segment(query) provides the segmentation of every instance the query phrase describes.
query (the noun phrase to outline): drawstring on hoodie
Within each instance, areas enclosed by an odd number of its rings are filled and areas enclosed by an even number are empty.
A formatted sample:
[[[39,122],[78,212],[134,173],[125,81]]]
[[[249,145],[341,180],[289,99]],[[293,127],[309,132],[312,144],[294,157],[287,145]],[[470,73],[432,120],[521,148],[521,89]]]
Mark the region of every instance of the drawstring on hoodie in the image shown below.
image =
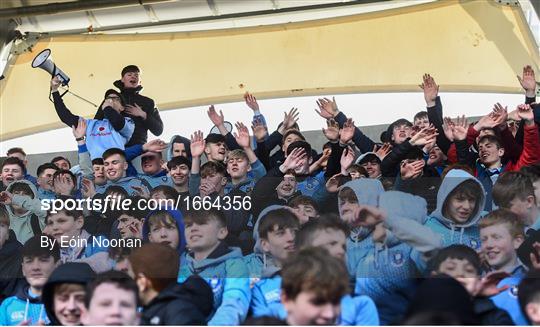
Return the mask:
[[[463,237],[464,231],[464,227],[461,227],[461,231],[460,236],[459,244],[463,244]]]

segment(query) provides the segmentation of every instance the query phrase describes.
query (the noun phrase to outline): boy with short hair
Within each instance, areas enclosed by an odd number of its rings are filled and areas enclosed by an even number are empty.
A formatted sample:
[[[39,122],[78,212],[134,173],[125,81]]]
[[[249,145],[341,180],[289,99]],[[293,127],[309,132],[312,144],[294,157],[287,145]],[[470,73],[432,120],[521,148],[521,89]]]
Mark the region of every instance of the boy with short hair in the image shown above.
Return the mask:
[[[523,172],[506,172],[501,174],[494,186],[492,196],[495,204],[500,207],[510,210],[517,215],[522,223],[527,227],[538,229],[540,228],[540,210],[537,205],[537,200],[535,196],[535,190],[531,181]]]
[[[185,249],[186,245],[184,218],[182,214],[179,210],[169,209],[160,209],[150,213],[144,221],[142,229],[143,240],[152,243],[158,243],[166,245],[177,251],[178,255],[182,255]]]
[[[82,325],[114,325],[129,326],[138,325],[140,320],[140,315],[137,310],[139,306],[138,288],[136,283],[128,274],[118,271],[108,271],[97,275],[97,277],[87,285],[85,297],[85,308],[82,313],[81,318]]]
[[[307,248],[290,257],[285,263],[282,272],[281,301],[287,314],[286,322],[290,325],[329,325],[338,324],[341,308],[341,300],[348,292],[348,282],[343,277],[346,273],[346,268],[342,261],[329,255],[326,250],[319,248]]]
[[[84,222],[84,217],[81,211],[77,210],[67,210],[65,208],[54,213],[50,209],[47,214],[46,221],[46,231],[48,235],[52,236],[60,247],[60,255],[62,263],[69,262],[87,262],[95,272],[102,272],[112,268],[112,262],[109,260],[107,248],[105,244],[106,238],[100,235],[95,237],[89,233],[83,228]],[[77,244],[71,248],[70,244]]]
[[[275,205],[269,207],[262,211],[255,226],[256,233],[255,238],[257,242],[253,253],[244,257],[252,283],[262,278],[267,278],[271,277],[280,270],[283,262],[295,249],[295,235],[300,226],[298,218],[289,208],[282,206]]]
[[[15,157],[8,157],[2,162],[1,169],[1,180],[2,184],[1,187],[1,191],[6,190],[11,183],[15,181],[22,180],[26,172],[25,164],[19,159]]]
[[[25,172],[24,179],[25,179],[31,182],[36,185],[37,185],[37,178],[27,173],[27,169],[26,168],[28,164],[27,156],[25,152],[22,148],[18,147],[14,147],[9,149],[6,154],[7,157],[13,157],[17,158],[23,162],[25,168]]]
[[[180,155],[172,158],[167,162],[168,173],[173,183],[173,186],[182,198],[189,196],[189,177],[191,166],[191,161],[184,156]]]
[[[143,239],[143,226],[146,218],[148,214],[147,210],[141,209],[140,207],[140,203],[143,198],[139,197],[131,197],[131,205],[127,210],[123,210],[119,215],[117,219],[118,223],[117,228],[120,233],[120,235],[123,239],[130,238],[134,238]]]
[[[212,325],[238,325],[244,320],[248,312],[251,295],[247,268],[243,260],[240,249],[228,247],[223,241],[227,236],[227,229],[224,214],[216,210],[212,209],[208,211],[190,211],[183,217],[186,228],[185,233],[188,251],[183,255],[181,268],[179,274],[179,282],[183,281],[193,274],[197,274],[205,279],[211,285],[214,295],[214,312],[207,324]]]
[[[29,286],[19,289],[16,295],[8,298],[3,301],[0,307],[0,324],[6,326],[25,324],[29,325],[46,324],[50,322],[45,311],[41,298],[43,288],[53,270],[55,269],[59,262],[60,256],[58,246],[46,247],[41,247],[41,236],[34,236],[27,241],[22,250],[22,272]]]
[[[522,167],[520,171],[524,173],[527,177],[529,177],[531,181],[533,184],[535,197],[536,199],[537,206],[540,207],[540,163],[536,163],[538,164],[530,165]]]
[[[94,179],[94,183],[96,186],[100,186],[104,185],[107,181],[105,175],[104,162],[102,158],[96,158],[91,161],[92,165],[93,175]]]
[[[131,266],[133,276],[139,288],[139,294],[143,307],[141,321],[141,325],[204,325],[213,309],[213,293],[209,285],[200,277],[192,274],[183,284],[176,284],[180,265],[178,253],[169,247],[161,244],[149,243],[131,253],[128,260]]]
[[[316,201],[312,198],[307,196],[299,195],[291,200],[287,205],[292,208],[294,213],[297,215],[300,224],[304,224],[310,220],[319,217],[319,207]]]
[[[85,263],[70,262],[59,265],[52,273],[44,287],[42,298],[47,315],[50,320],[52,325],[77,326],[81,324],[81,314],[84,308],[85,287],[96,275],[89,265]]]
[[[54,164],[50,163],[46,163],[39,166],[37,170],[37,175],[38,197],[40,199],[55,199],[56,195],[54,191],[53,183],[53,179],[54,173],[59,169]]]
[[[497,288],[507,287],[508,289],[490,298],[496,306],[507,311],[510,315],[515,323],[519,325],[526,323],[526,321],[520,310],[515,294],[517,286],[526,273],[526,269],[519,260],[516,251],[523,242],[525,237],[524,232],[524,226],[519,217],[511,211],[504,209],[498,209],[488,214],[481,220],[479,224],[481,240],[481,253],[491,272],[504,272],[509,275],[498,283]]]
[[[418,128],[418,130],[429,126],[430,122],[429,123],[428,112],[426,111],[421,111],[417,113],[416,113],[414,117],[413,118],[413,125]]]
[[[105,173],[107,183],[96,188],[96,193],[102,194],[110,186],[116,185],[120,186],[127,191],[129,195],[137,195],[137,188],[142,188],[148,190],[152,189],[147,182],[136,177],[130,177],[125,175],[128,168],[128,163],[126,160],[126,155],[124,151],[118,148],[108,148],[102,155],[104,161]]]

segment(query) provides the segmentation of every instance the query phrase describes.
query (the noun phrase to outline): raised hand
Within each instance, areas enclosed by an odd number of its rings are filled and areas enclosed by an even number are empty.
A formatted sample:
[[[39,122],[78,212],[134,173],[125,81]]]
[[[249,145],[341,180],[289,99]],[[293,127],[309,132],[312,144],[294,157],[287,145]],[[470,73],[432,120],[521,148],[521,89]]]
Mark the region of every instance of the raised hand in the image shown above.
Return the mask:
[[[422,129],[415,135],[409,141],[411,145],[416,146],[423,146],[430,142],[434,140],[438,134],[436,128],[432,125],[429,126]]]
[[[204,152],[205,146],[206,146],[202,131],[201,132],[200,130],[195,132],[195,133],[191,135],[191,141],[190,150],[193,158],[194,157],[200,157]]]
[[[341,176],[341,174],[339,173],[329,178],[325,186],[327,191],[330,193],[337,193],[339,190],[339,176]]]
[[[237,129],[238,132],[233,135],[234,136],[237,143],[243,148],[249,148],[250,146],[250,137],[248,128],[242,123],[238,121],[235,125]]]
[[[307,160],[307,155],[304,149],[302,148],[295,148],[286,158],[284,162],[281,167],[282,167],[281,172],[285,172],[289,170],[294,170],[297,168],[301,167],[305,160]]]
[[[411,162],[406,161],[408,160],[403,160],[400,166],[400,170],[401,178],[404,180],[415,178],[421,175],[423,171],[423,169],[425,165],[425,161],[423,160],[418,160]]]
[[[446,137],[450,142],[453,142],[454,140],[453,130],[455,125],[451,118],[449,117],[444,117],[443,120],[443,130]]]
[[[386,218],[386,213],[379,209],[371,206],[364,205],[360,205],[354,209],[354,218],[353,225],[356,226],[368,227],[372,227],[385,220]]]
[[[268,130],[261,120],[256,119],[252,122],[252,126],[251,127],[254,135],[257,142],[262,142],[268,134]]]
[[[59,174],[54,180],[54,189],[56,193],[63,195],[70,195],[73,190],[75,186],[73,183],[73,181],[70,176],[63,174]]]
[[[519,104],[517,108],[517,113],[518,117],[524,121],[526,125],[530,125],[534,124],[534,114],[532,109],[530,105],[528,104]]]
[[[519,82],[523,88],[526,92],[526,96],[529,97],[535,97],[536,93],[536,86],[535,73],[531,66],[529,65],[528,65],[523,68],[523,73],[521,78],[518,74],[517,77]]]
[[[500,103],[496,103],[494,106],[491,120],[492,119],[494,126],[498,126],[503,128],[507,128],[507,124],[508,114],[507,107],[503,107]]]
[[[251,108],[254,112],[259,111],[259,106],[255,97],[256,96],[254,96],[248,92],[247,91],[244,95],[244,99],[249,108]]]
[[[85,119],[81,117],[80,117],[78,121],[77,127],[73,126],[72,127],[72,132],[75,138],[81,138],[85,136],[86,132],[87,124]]]
[[[51,92],[56,92],[60,86],[61,84],[61,82],[58,76],[54,76],[51,80],[50,85]]]
[[[473,292],[473,296],[490,297],[498,294],[508,289],[510,286],[508,285],[498,288],[497,286],[502,280],[510,276],[508,273],[501,271],[497,271],[489,273],[481,279],[477,284]]]
[[[285,131],[291,128],[295,125],[299,118],[299,114],[298,109],[293,107],[288,113],[286,112],[284,113],[284,117],[282,125],[283,131]]]
[[[460,118],[459,116],[457,117],[453,127],[453,137],[455,141],[460,141],[465,140],[467,136],[468,126],[467,120],[465,116],[464,115]]]
[[[207,113],[209,118],[215,126],[219,126],[217,127],[224,125],[224,116],[221,110],[220,109],[219,115],[216,111],[214,105],[211,105],[208,110]]]
[[[134,103],[133,105],[126,105],[125,108],[125,112],[131,115],[136,117],[140,117],[144,120],[146,120],[147,116],[147,114],[138,104]]]
[[[341,157],[340,162],[342,173],[346,171],[353,163],[355,159],[355,153],[352,147],[348,146],[342,153]]]
[[[81,182],[81,186],[82,194],[84,198],[92,198],[96,193],[95,186],[92,180],[91,180],[87,178],[82,178]]]
[[[160,152],[166,149],[167,147],[167,145],[163,140],[157,139],[153,140],[152,140],[144,144],[143,145],[142,147],[143,151]]]
[[[381,161],[392,151],[392,146],[389,142],[385,143],[380,147],[379,147],[376,145],[374,145],[374,147],[373,152],[378,156]]]
[[[9,192],[7,191],[3,191],[1,192],[0,193],[0,203],[6,205],[8,205],[12,204],[13,195]]]
[[[319,110],[315,109],[315,110],[322,118],[326,119],[330,119],[336,117],[339,112],[337,104],[334,97],[331,100],[327,98],[319,98],[316,102],[318,106]]]
[[[216,192],[217,192],[216,185],[209,181],[202,181],[199,188],[200,196],[205,197],[209,196]]]
[[[424,97],[427,105],[427,107],[431,107],[435,106],[435,101],[438,94],[439,88],[434,79],[428,74],[424,74],[423,77],[423,83],[418,86],[422,89],[423,89],[424,93]]]
[[[332,142],[337,141],[339,138],[339,125],[334,119],[330,119],[328,120],[327,121],[327,128],[322,128],[323,133],[328,140]]]
[[[536,269],[536,270],[540,269],[540,243],[536,242],[534,242],[533,245],[532,245],[535,251],[533,254],[532,251],[529,255],[530,257],[532,268]]]
[[[355,128],[356,128],[354,122],[350,117],[343,125],[343,127],[340,131],[340,143],[345,144],[349,143],[353,137],[354,136]]]

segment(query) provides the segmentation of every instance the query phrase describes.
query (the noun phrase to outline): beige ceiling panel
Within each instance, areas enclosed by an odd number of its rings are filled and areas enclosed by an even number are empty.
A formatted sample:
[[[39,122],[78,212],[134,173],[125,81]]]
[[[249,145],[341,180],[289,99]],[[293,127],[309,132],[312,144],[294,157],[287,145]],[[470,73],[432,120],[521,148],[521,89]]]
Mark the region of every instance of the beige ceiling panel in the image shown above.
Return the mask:
[[[57,37],[40,42],[33,53],[20,56],[6,78],[0,82],[1,138],[6,139],[62,126],[48,98],[49,78],[45,72],[30,67],[30,61],[41,49],[50,48],[55,61],[72,79],[70,86],[73,91],[99,104],[104,92],[119,75],[120,70],[127,64],[138,64],[143,70],[144,94],[154,98],[161,110],[239,100],[247,89],[261,98],[296,96],[345,92],[416,91],[421,76],[425,71],[434,74],[444,91],[521,92],[515,77],[526,63],[538,68],[539,56],[518,8],[499,5],[491,1],[443,1],[413,7],[318,21],[233,30],[145,35],[98,35]],[[93,116],[95,108],[67,94],[66,102],[71,110],[80,115]]]

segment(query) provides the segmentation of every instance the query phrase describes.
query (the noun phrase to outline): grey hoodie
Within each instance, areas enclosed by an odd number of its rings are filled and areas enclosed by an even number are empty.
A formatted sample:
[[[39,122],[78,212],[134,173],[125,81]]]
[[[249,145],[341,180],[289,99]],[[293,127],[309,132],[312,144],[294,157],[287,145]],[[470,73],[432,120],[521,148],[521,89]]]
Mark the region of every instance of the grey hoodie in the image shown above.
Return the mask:
[[[443,237],[444,246],[448,246],[454,244],[463,244],[474,249],[480,249],[480,239],[478,223],[482,216],[485,203],[485,192],[481,183],[474,177],[468,173],[462,170],[454,169],[449,172],[445,177],[439,189],[437,197],[437,205],[436,209],[427,220],[424,224]],[[467,180],[471,180],[478,184],[481,189],[481,197],[477,202],[475,211],[471,216],[467,222],[460,224],[443,215],[443,210],[444,204],[447,200],[450,193],[459,185]]]
[[[13,195],[12,204],[25,208],[27,212],[21,216],[16,216],[14,213],[11,205],[6,206],[10,219],[10,227],[14,232],[19,242],[23,244],[34,235],[31,224],[31,217],[33,213],[38,217],[39,225],[42,231],[45,226],[46,211],[41,210],[41,203],[38,198],[37,194],[38,194],[37,190],[34,184],[26,180],[13,181],[8,185],[6,190],[11,193],[14,184],[19,183],[23,183],[29,186],[33,193],[34,197],[32,200],[29,196],[19,195]]]

